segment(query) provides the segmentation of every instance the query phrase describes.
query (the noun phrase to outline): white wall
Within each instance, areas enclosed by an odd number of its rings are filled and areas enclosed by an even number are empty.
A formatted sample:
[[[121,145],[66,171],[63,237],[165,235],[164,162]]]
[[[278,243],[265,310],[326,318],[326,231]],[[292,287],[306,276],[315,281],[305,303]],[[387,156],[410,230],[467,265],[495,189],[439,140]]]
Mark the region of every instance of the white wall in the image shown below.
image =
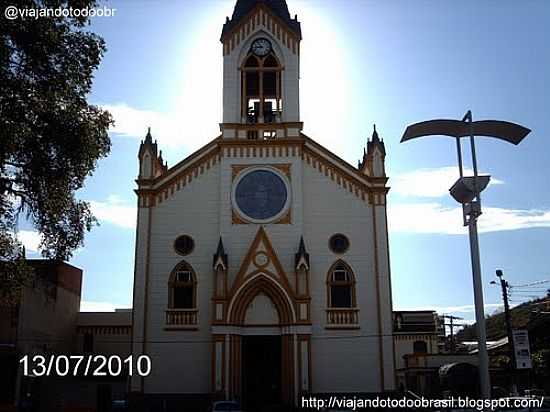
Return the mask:
[[[151,357],[153,366],[151,375],[145,379],[145,392],[166,393],[182,392],[208,392],[210,388],[210,334],[211,302],[213,282],[212,257],[216,249],[219,236],[218,212],[219,208],[219,166],[216,164],[158,205],[152,208],[150,249],[151,253],[149,268],[147,333],[145,353]],[[199,310],[199,327],[197,331],[165,330],[165,312],[168,307],[168,283],[170,274],[176,265],[183,260],[187,261],[195,270],[197,277],[197,303]],[[195,242],[195,248],[191,254],[184,257],[175,252],[173,245],[176,238],[183,234],[191,235]]]
[[[342,392],[351,391],[376,392],[381,390],[379,340],[375,270],[372,207],[312,167],[304,163],[304,229],[304,238],[310,255],[311,267],[312,320],[313,324],[312,347],[312,380],[314,392]],[[359,315],[360,329],[356,331],[333,331],[325,329],[326,289],[326,279],[329,268],[337,259],[343,259],[355,272],[357,304],[360,310]],[[329,250],[328,243],[330,236],[336,233],[341,233],[347,236],[350,241],[350,248],[344,255],[337,255]],[[391,310],[388,299],[381,299],[382,309],[383,333],[391,328]],[[393,355],[390,350],[389,354],[384,353],[385,376],[393,377]],[[386,267],[380,265],[380,272],[385,274]],[[380,288],[383,293],[383,282],[388,279],[383,277]],[[346,336],[356,336],[352,339],[342,339]]]

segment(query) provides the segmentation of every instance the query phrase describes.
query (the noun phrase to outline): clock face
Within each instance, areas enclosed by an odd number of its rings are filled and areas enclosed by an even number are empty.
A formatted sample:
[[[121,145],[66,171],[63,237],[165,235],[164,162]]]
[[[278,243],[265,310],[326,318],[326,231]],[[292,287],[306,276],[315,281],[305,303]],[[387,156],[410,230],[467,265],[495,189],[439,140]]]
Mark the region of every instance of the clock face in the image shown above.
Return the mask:
[[[271,50],[271,44],[268,40],[264,38],[260,38],[260,39],[255,40],[252,45],[251,48],[254,54],[261,57],[266,56]]]
[[[245,216],[255,220],[268,220],[278,215],[285,207],[287,203],[288,195],[287,188],[282,178],[274,172],[267,170],[255,170],[248,173],[241,178],[236,186],[234,199],[237,207]]]

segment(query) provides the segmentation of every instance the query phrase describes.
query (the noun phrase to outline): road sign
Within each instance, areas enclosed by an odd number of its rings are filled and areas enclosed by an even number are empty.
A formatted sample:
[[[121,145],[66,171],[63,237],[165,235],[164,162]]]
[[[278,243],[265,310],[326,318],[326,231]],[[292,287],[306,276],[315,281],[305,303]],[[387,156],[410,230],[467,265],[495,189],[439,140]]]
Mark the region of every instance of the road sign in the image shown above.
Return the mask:
[[[515,353],[516,363],[516,369],[531,369],[532,367],[528,334],[528,330],[513,330],[513,341]]]

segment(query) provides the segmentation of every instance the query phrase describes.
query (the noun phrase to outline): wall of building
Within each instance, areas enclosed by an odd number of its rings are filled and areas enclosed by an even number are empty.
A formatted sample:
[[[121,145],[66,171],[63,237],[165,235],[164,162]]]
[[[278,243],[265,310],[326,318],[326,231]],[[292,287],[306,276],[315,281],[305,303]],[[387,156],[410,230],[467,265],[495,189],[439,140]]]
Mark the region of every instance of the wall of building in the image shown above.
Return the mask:
[[[5,345],[13,344],[14,345],[16,341],[17,309],[16,307],[6,307],[0,306],[0,344]]]
[[[92,353],[95,355],[101,355],[110,356],[115,355],[124,358],[131,354],[131,340],[132,312],[129,310],[118,310],[114,312],[79,312],[77,322],[77,353],[84,353],[87,348],[85,348],[85,335],[90,334],[93,336],[92,341]]]
[[[67,288],[67,284],[71,284],[70,276],[78,278],[78,282],[73,279],[72,284],[80,283],[82,272],[65,264],[60,264],[67,267],[61,269],[63,273],[59,282],[55,283],[38,276],[32,287],[25,287],[23,293],[18,316],[17,345],[19,353],[47,352],[51,351],[61,353],[66,353],[75,349],[76,321],[80,306],[80,289],[77,294],[75,288]],[[59,266],[50,269],[57,272]]]
[[[142,226],[139,237],[143,236],[145,244],[138,245],[142,254],[147,252],[148,247],[151,258],[148,264],[149,276],[147,306],[147,325],[145,339],[150,342],[146,344],[144,353],[151,357],[153,366],[151,375],[144,379],[145,391],[151,393],[177,393],[181,392],[202,393],[211,391],[210,377],[211,351],[210,338],[211,302],[213,282],[212,257],[216,249],[220,233],[219,226],[219,206],[220,200],[219,179],[220,169],[218,163],[203,174],[193,180],[180,190],[174,193],[170,199],[151,209],[151,228],[149,245],[146,244],[147,228]],[[168,307],[169,292],[168,283],[171,272],[183,259],[193,267],[197,277],[197,285],[198,329],[194,331],[166,330],[165,314]],[[176,252],[173,245],[176,238],[183,234],[191,235],[195,242],[195,247],[192,253],[184,257]],[[145,262],[136,269],[136,274],[143,277],[148,269],[145,257],[139,255],[138,260]],[[142,294],[145,288],[139,288],[135,303],[137,309],[144,304]],[[143,317],[135,316],[134,325],[138,331],[143,328]]]
[[[311,273],[312,321],[313,325],[312,346],[312,380],[314,392],[333,392],[344,391],[375,392],[381,390],[380,379],[380,359],[377,288],[375,276],[375,269],[372,206],[354,195],[311,166],[304,163],[304,237],[310,255]],[[359,310],[359,320],[361,328],[355,331],[337,331],[325,329],[326,324],[327,290],[326,283],[328,270],[338,259],[342,259],[355,271],[357,303]],[[350,249],[343,255],[336,255],[329,248],[328,243],[330,236],[336,233],[341,233],[347,236],[350,241]]]
[[[438,354],[438,336],[434,334],[411,333],[409,334],[395,334],[395,339],[396,369],[400,369],[405,367],[405,361],[404,356],[414,354],[414,342],[419,341],[423,341],[427,343],[428,354]]]

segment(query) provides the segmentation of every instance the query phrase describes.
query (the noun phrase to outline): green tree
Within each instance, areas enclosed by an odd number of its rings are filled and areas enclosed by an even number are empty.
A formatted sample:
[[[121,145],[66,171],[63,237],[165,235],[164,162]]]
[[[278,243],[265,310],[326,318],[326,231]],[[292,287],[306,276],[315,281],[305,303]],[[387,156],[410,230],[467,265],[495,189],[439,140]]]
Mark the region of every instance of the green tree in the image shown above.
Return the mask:
[[[113,121],[109,113],[87,102],[87,97],[91,89],[93,74],[106,50],[105,44],[102,38],[86,30],[89,23],[88,17],[48,17],[7,19],[2,14],[0,21],[0,303],[13,303],[30,272],[25,266],[23,249],[16,236],[17,224],[21,214],[41,233],[41,249],[43,257],[66,260],[71,257],[74,250],[83,244],[84,235],[96,222],[87,203],[77,199],[75,193],[94,170],[98,160],[109,153],[111,144],[107,130]],[[97,3],[92,0],[25,0],[15,2],[18,8],[77,8],[94,7]]]
[[[535,374],[544,377],[550,376],[550,349],[543,349],[536,351],[532,354],[533,368]]]

